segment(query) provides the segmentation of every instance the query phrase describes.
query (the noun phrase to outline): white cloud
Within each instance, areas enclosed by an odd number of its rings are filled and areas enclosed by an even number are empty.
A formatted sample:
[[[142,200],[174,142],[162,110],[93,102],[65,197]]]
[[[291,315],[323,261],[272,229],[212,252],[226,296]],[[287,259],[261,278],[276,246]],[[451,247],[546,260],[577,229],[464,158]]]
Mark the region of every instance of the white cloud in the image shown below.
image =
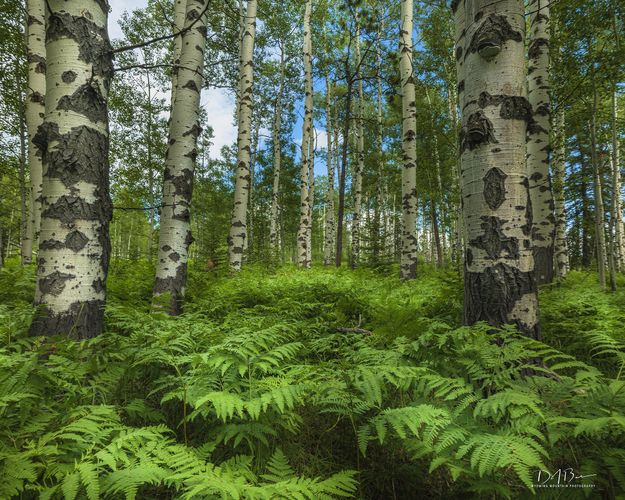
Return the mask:
[[[224,145],[231,145],[236,141],[237,135],[237,130],[233,123],[233,118],[235,103],[234,97],[230,93],[223,89],[210,89],[202,91],[202,95],[201,104],[207,113],[207,122],[213,129],[214,133],[213,144],[210,149],[209,156],[214,159],[219,158],[221,149]]]

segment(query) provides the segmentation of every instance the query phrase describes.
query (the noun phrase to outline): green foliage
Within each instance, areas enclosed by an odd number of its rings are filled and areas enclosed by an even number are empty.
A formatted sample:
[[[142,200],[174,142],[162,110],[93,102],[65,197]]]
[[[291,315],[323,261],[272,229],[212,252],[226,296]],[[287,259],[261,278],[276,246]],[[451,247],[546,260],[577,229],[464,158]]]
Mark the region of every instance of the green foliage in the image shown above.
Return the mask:
[[[13,267],[0,271],[2,343],[0,357],[0,497],[37,496],[44,498],[286,498],[378,498],[423,496],[448,497],[472,495],[516,498],[536,490],[537,471],[571,467],[579,474],[593,474],[594,492],[614,496],[625,493],[625,382],[622,377],[623,338],[608,316],[623,298],[573,286],[585,276],[574,273],[559,289],[543,294],[545,343],[521,337],[511,328],[494,332],[486,325],[458,328],[460,283],[452,274],[426,272],[417,282],[405,283],[364,270],[313,270],[305,273],[282,267],[273,274],[252,267],[229,279],[191,270],[190,300],[182,317],[173,318],[149,311],[149,266],[140,262],[129,266],[120,261],[112,268],[106,333],[96,339],[78,342],[65,338],[26,338],[31,311],[32,270]],[[370,335],[348,332],[356,327],[374,332]]]

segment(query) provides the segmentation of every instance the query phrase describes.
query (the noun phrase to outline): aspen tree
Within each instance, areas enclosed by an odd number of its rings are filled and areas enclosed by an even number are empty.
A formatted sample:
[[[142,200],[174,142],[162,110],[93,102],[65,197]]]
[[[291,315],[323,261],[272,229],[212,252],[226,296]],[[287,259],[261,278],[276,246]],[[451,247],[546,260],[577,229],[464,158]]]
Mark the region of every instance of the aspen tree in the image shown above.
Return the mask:
[[[279,235],[278,228],[279,206],[279,197],[281,162],[281,142],[280,138],[282,114],[282,95],[284,86],[285,72],[285,55],[283,42],[280,45],[280,69],[279,86],[274,108],[274,114],[272,135],[273,141],[273,172],[272,199],[270,221],[270,246],[275,259],[279,252]]]
[[[496,3],[485,0],[467,0],[464,4],[466,19],[465,27],[456,30],[466,29],[465,43],[457,45],[456,58],[463,58],[464,95],[461,99],[463,125],[460,136],[460,148],[462,156],[461,184],[466,241],[464,311],[466,324],[484,321],[494,326],[517,324],[522,334],[539,339],[538,305],[531,240],[531,210],[525,156],[525,140],[527,125],[532,117],[532,109],[527,99],[524,57],[524,39],[525,29],[522,0],[502,0]]]
[[[45,114],[43,123],[32,141],[43,161],[41,225],[35,303],[40,308],[31,325],[30,333],[34,335],[68,334],[82,339],[96,336],[102,332],[106,282],[110,251],[109,228],[111,213],[108,154],[109,144],[107,99],[112,71],[112,55],[107,30],[108,2],[100,0],[73,2],[49,0],[46,30],[46,65]]]
[[[417,237],[416,228],[417,208],[416,173],[416,101],[412,62],[413,56],[413,0],[401,0],[400,55],[400,71],[402,95],[402,155],[403,159],[402,180],[402,232],[400,270],[400,277],[404,280],[416,278],[417,258]]]
[[[528,6],[530,13],[530,26],[528,55],[529,59],[528,72],[528,99],[532,108],[532,118],[529,123],[527,137],[527,165],[529,176],[532,213],[532,235],[535,272],[538,285],[549,283],[553,280],[554,261],[553,257],[555,225],[554,204],[549,170],[550,154],[550,116],[551,112],[549,72],[549,0],[531,0]]]
[[[566,233],[566,214],[564,192],[565,164],[566,153],[565,148],[565,116],[563,110],[557,110],[554,131],[553,181],[553,189],[556,224],[554,254],[554,268],[557,277],[561,278],[565,277],[569,269],[569,263]]]
[[[178,69],[169,127],[169,146],[166,154],[156,272],[156,277],[153,291],[156,307],[165,307],[170,314],[176,315],[180,313],[186,285],[189,246],[193,240],[191,232],[190,212],[195,164],[197,153],[197,139],[201,131],[199,123],[200,100],[206,31],[206,18],[207,0],[187,0],[184,30],[181,41],[180,64]],[[158,300],[162,295],[165,300]]]
[[[305,105],[303,125],[301,153],[300,186],[300,220],[297,238],[297,263],[300,268],[310,268],[311,264],[309,257],[307,234],[309,225],[310,201],[309,176],[310,161],[309,156],[312,127],[313,99],[312,72],[312,41],[310,20],[312,7],[312,0],[306,0],[304,19],[304,33],[303,52],[305,84]]]
[[[612,94],[612,138],[611,153],[613,193],[612,196],[612,215],[614,223],[614,240],[616,266],[619,271],[625,270],[625,237],[623,229],[622,202],[622,183],[620,171],[619,137],[618,134],[618,107],[616,87],[615,85]]]
[[[41,212],[42,178],[42,158],[33,141],[39,127],[43,122],[45,111],[46,74],[45,23],[45,0],[27,0],[27,25],[26,29],[27,45],[28,77],[25,112],[25,116],[29,139],[28,148],[28,161],[30,176],[29,214],[23,248],[24,264],[31,263],[33,249],[37,242],[40,230]]]
[[[237,165],[235,175],[235,181],[234,204],[228,241],[230,268],[234,271],[239,271],[242,265],[247,236],[247,210],[250,186],[250,169],[251,129],[253,98],[253,56],[255,39],[257,0],[248,0],[241,43],[239,66],[238,109]]]
[[[328,184],[326,197],[325,228],[324,265],[331,265],[334,259],[335,243],[334,239],[336,230],[335,225],[334,202],[334,152],[338,145],[333,140],[333,131],[332,110],[331,101],[332,97],[330,80],[328,75],[326,75],[326,90],[325,111],[326,117],[327,149],[326,162],[327,166]]]
[[[351,264],[352,268],[357,268],[360,258],[361,234],[362,202],[362,176],[364,168],[365,155],[364,152],[364,103],[363,80],[361,75],[362,67],[360,44],[360,26],[358,16],[356,18],[355,53],[357,62],[358,94],[358,115],[356,119],[355,136],[357,157],[353,170],[353,183],[352,187],[354,200],[354,204],[352,224],[352,257]]]

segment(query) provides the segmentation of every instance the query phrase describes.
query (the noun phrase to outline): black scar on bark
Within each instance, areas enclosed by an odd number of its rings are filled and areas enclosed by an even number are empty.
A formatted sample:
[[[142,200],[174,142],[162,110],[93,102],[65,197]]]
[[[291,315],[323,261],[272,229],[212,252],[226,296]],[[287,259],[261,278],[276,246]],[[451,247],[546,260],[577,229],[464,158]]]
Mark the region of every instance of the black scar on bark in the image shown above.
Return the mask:
[[[175,211],[173,215],[172,214],[172,219],[177,220],[179,220],[185,222],[189,222],[190,218],[190,212],[188,208],[184,208],[183,210],[177,213]]]
[[[462,129],[460,133],[461,152],[463,152],[467,149],[472,150],[484,144],[492,143],[496,143],[497,141],[494,136],[492,123],[484,114],[481,110],[479,110],[468,117],[465,125]]]
[[[494,216],[483,216],[479,218],[482,220],[481,227],[485,233],[474,239],[470,240],[469,244],[474,247],[484,250],[489,259],[503,258],[514,259],[519,259],[519,245],[517,237],[509,237],[504,234],[502,226],[506,221]]]
[[[484,183],[484,189],[483,193],[485,201],[492,210],[499,208],[505,199],[505,180],[507,176],[502,170],[496,167],[492,167],[486,174],[483,179]]]
[[[62,135],[58,134],[58,124],[49,122],[45,122],[38,130],[33,141],[39,152],[44,152],[44,160],[48,167],[48,176],[59,180],[67,187],[74,185],[78,182],[82,181],[93,184],[99,184],[108,171],[108,140],[106,136],[89,127],[83,126],[73,128],[67,133]],[[48,143],[53,141],[57,143],[52,151],[48,151]]]
[[[168,245],[165,245],[161,247],[162,250],[166,252],[170,251],[172,248],[172,247]]]
[[[63,195],[56,202],[48,206],[42,213],[42,217],[54,218],[66,225],[72,224],[78,220],[102,220],[102,210],[97,203],[88,203],[82,198],[74,196],[67,196]]]
[[[49,239],[41,242],[39,246],[40,249],[45,250],[51,249],[54,250],[61,249],[65,247],[65,243],[61,241],[53,239]]]
[[[113,70],[111,47],[106,28],[99,27],[85,16],[73,16],[65,12],[56,12],[49,15],[46,32],[46,43],[67,37],[75,40],[79,47],[79,59],[93,66],[93,75],[102,76],[108,80]]]
[[[58,101],[57,109],[62,110],[70,110],[83,115],[93,122],[105,122],[107,119],[107,104],[99,88],[98,82],[93,82],[84,84],[77,88],[71,96],[64,96]]]
[[[522,231],[525,236],[530,236],[532,232],[533,222],[532,202],[531,202],[529,181],[526,176],[521,183],[525,188],[526,192],[526,196],[525,217],[526,223],[521,226]]]
[[[482,92],[479,97],[477,102],[479,107],[483,109],[488,106],[500,106],[500,117],[504,119],[516,119],[528,122],[532,119],[532,109],[528,99],[522,96],[506,95],[491,95],[487,92]]]
[[[180,259],[180,254],[176,252],[172,252],[168,257],[170,257],[168,258],[174,262],[178,262]]]
[[[77,302],[71,304],[67,312],[56,314],[44,305],[40,306],[34,318],[29,331],[29,336],[38,336],[43,335],[47,336],[60,335],[70,335],[75,338],[80,339],[87,339],[96,337],[101,333],[104,321],[104,309],[105,303],[101,300],[93,300],[89,301]]]
[[[456,60],[460,60],[462,58],[463,52],[463,48],[459,46],[458,45],[455,52],[455,56]]]
[[[73,230],[66,236],[65,241],[65,247],[77,252],[81,250],[86,246],[89,241],[86,235],[78,230]]]
[[[524,272],[515,267],[502,263],[498,263],[493,266],[488,267],[482,272],[475,272],[465,271],[465,283],[464,320],[466,325],[472,325],[479,321],[484,321],[495,328],[507,324],[513,324],[517,326],[522,334],[531,338],[540,340],[540,328],[538,322],[534,325],[530,325],[518,319],[511,320],[509,317],[516,304],[525,294],[536,294],[536,285],[532,272]]]
[[[465,89],[465,82],[466,81],[462,80],[458,83],[457,90],[457,92],[460,93],[464,91]]]
[[[164,175],[165,181],[170,182],[174,187],[174,194],[181,197],[186,200],[191,200],[192,189],[193,173],[190,169],[183,169],[179,175],[172,175],[168,168],[166,169]]]
[[[77,78],[77,74],[73,71],[72,70],[68,70],[68,71],[63,72],[61,76],[63,82],[67,84],[72,83]]]
[[[182,291],[186,284],[187,276],[187,263],[180,263],[176,270],[176,275],[165,278],[156,278],[153,290],[155,296],[167,294],[169,295],[169,300],[168,313],[175,316],[180,314],[183,299],[183,295]]]
[[[535,114],[541,116],[550,116],[551,112],[550,111],[550,105],[547,103],[543,103],[538,106],[537,106],[535,110]]]
[[[528,58],[533,59],[538,58],[541,54],[543,52],[543,48],[548,51],[549,47],[549,41],[544,38],[537,38],[532,41],[528,48]]]
[[[200,135],[202,131],[202,127],[197,123],[195,123],[190,129],[182,134],[183,136],[187,136],[191,135],[192,137],[196,139]]]
[[[60,271],[56,271],[38,280],[38,285],[39,289],[42,294],[46,294],[56,296],[60,295],[64,290],[67,281],[76,277],[75,275],[61,272]]]
[[[193,243],[194,239],[192,235],[191,230],[188,230],[185,237],[184,243],[187,249],[188,249],[191,243]]]
[[[43,23],[37,18],[31,15],[28,15],[27,20],[27,25],[29,26],[35,24],[43,25]]]
[[[521,32],[513,30],[506,17],[498,14],[492,14],[485,19],[474,35],[465,54],[465,59],[468,53],[479,52],[484,58],[489,59],[493,57],[499,53],[503,44],[510,39],[520,43],[523,39]]]
[[[45,96],[40,93],[35,91],[30,94],[30,100],[31,102],[44,104],[45,102]]]
[[[451,5],[452,12],[455,13],[461,1],[465,1],[463,0],[452,0]]]
[[[45,74],[47,69],[46,61],[45,57],[40,56],[40,55],[29,52],[27,56],[27,60],[29,64],[36,63],[35,69],[35,73],[41,74]]]
[[[467,248],[466,253],[466,264],[467,266],[471,266],[473,262],[473,253],[471,249],[469,248]]]
[[[193,80],[189,80],[181,87],[183,88],[187,88],[194,91],[199,93],[199,89],[195,81]]]

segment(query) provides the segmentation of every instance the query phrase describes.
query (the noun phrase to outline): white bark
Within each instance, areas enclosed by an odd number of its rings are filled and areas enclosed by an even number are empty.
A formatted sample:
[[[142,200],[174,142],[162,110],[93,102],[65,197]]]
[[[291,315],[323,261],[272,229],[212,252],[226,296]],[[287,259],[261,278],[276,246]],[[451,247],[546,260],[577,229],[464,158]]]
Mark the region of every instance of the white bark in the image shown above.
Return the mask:
[[[400,71],[402,94],[402,146],[403,158],[402,181],[402,205],[403,209],[400,272],[400,276],[403,280],[416,278],[417,256],[417,235],[416,228],[417,206],[416,179],[416,102],[412,63],[413,55],[413,0],[401,0],[400,57]]]
[[[613,182],[613,196],[612,217],[614,218],[615,246],[615,257],[617,269],[622,272],[625,268],[625,237],[623,229],[622,184],[620,169],[620,161],[618,131],[618,105],[616,87],[612,93],[612,160]]]
[[[332,99],[330,79],[326,75],[326,98],[325,107],[326,121],[327,143],[327,152],[326,161],[327,165],[328,185],[325,208],[324,251],[324,265],[331,265],[335,257],[335,235],[336,229],[335,225],[334,188],[334,152],[338,150],[338,145],[333,140],[333,128],[331,98]]]
[[[554,265],[556,276],[560,278],[565,277],[569,269],[569,263],[566,232],[566,215],[564,191],[565,173],[565,160],[566,156],[565,143],[565,116],[563,110],[559,110],[556,116],[554,139],[553,176],[553,185],[556,225],[554,255]]]
[[[184,297],[186,284],[189,246],[193,240],[191,235],[190,210],[195,164],[197,153],[197,139],[201,131],[199,123],[199,110],[206,32],[206,0],[188,0],[186,8],[185,27],[193,26],[182,34],[180,60],[169,127],[169,147],[166,154],[157,262],[154,292],[156,307],[163,307],[171,314],[179,314]]]
[[[281,44],[280,73],[279,86],[274,111],[273,129],[272,133],[273,137],[273,175],[272,200],[270,222],[270,246],[272,250],[273,257],[276,259],[280,251],[279,240],[279,229],[278,225],[279,211],[279,195],[281,160],[281,143],[280,139],[282,112],[282,97],[285,73],[285,59],[284,48]]]
[[[536,278],[538,285],[549,283],[553,280],[553,261],[555,225],[554,204],[549,172],[550,150],[550,96],[549,63],[549,0],[532,0],[527,7],[531,13],[528,55],[529,59],[528,72],[528,99],[532,108],[532,119],[528,127],[527,142],[527,165],[529,177],[532,212],[532,236]]]
[[[42,178],[42,159],[33,142],[36,133],[39,127],[43,122],[45,111],[46,74],[45,29],[45,0],[27,0],[27,26],[26,30],[27,42],[28,78],[25,115],[28,132],[28,162],[30,174],[29,216],[27,222],[26,236],[23,248],[26,264],[31,261],[33,250],[37,243],[40,229],[41,213]]]
[[[364,149],[364,103],[363,82],[361,73],[362,69],[362,65],[360,45],[360,27],[357,19],[356,38],[356,58],[358,70],[357,74],[358,82],[358,115],[356,119],[355,135],[357,156],[353,171],[353,182],[354,210],[352,224],[352,268],[357,268],[360,259],[362,204],[362,178],[364,167],[365,156]]]
[[[108,4],[101,1],[68,2],[61,0],[49,0],[46,40],[47,65],[44,121],[32,143],[43,157],[42,204],[40,238],[35,303],[40,309],[31,326],[31,334],[67,334],[83,339],[100,334],[103,324],[103,312],[110,247],[109,234],[111,207],[108,189],[108,123],[107,98],[112,70],[110,47],[107,31]]]
[[[302,137],[300,181],[300,221],[297,239],[297,260],[299,268],[310,268],[309,252],[307,240],[307,235],[309,224],[310,203],[309,174],[310,163],[309,158],[309,152],[312,130],[313,96],[312,75],[312,38],[310,22],[312,5],[312,0],[306,0],[304,19],[304,32],[303,53],[305,80],[305,106]]]
[[[239,81],[238,92],[239,98],[238,117],[237,159],[234,200],[234,204],[228,241],[230,266],[233,271],[240,271],[243,261],[247,235],[247,209],[250,185],[250,170],[251,126],[253,102],[253,56],[255,39],[257,0],[248,0],[241,46],[239,66]]]
[[[465,323],[470,324],[483,320],[494,326],[513,323],[526,335],[539,338],[538,307],[531,240],[531,212],[525,156],[527,123],[531,118],[531,106],[527,100],[524,55],[524,9],[522,0],[503,0],[494,3],[488,0],[466,0],[466,36],[464,46],[459,46],[457,54],[464,58],[464,88],[461,141],[462,162],[461,181],[464,219],[467,241],[465,268]]]

